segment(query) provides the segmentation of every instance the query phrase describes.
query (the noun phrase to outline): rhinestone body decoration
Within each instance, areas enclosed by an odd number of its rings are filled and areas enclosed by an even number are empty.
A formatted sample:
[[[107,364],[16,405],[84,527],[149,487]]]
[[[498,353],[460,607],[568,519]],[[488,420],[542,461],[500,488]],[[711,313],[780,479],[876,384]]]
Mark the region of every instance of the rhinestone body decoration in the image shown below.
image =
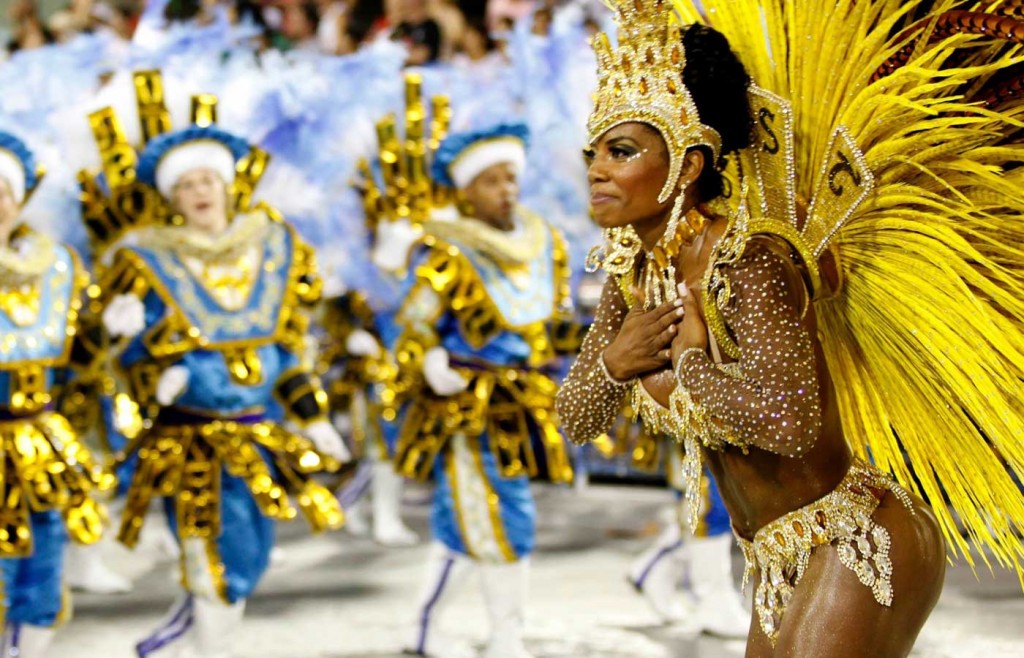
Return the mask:
[[[891,606],[893,601],[892,584],[891,539],[888,531],[870,518],[886,493],[890,491],[906,506],[909,502],[906,492],[894,481],[875,467],[857,459],[835,490],[815,502],[787,514],[760,529],[752,542],[738,538],[746,563],[744,586],[757,569],[761,570],[754,596],[754,608],[763,631],[774,645],[777,640],[784,613],[795,589],[807,568],[812,552],[820,546],[834,545],[842,564],[856,575],[861,584],[870,589],[876,601],[883,606]]]

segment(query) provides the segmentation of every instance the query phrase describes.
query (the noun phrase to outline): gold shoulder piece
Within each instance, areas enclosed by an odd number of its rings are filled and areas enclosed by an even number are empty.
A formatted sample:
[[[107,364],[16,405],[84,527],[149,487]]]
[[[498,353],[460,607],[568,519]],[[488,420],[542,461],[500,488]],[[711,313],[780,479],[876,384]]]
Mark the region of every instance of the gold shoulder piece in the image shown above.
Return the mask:
[[[455,288],[466,275],[467,270],[472,271],[458,247],[446,243],[432,236],[427,236],[422,242],[429,250],[426,260],[417,267],[415,272],[416,276],[427,282],[436,293],[443,295],[447,295]]]
[[[804,240],[815,256],[820,255],[829,244],[832,238],[849,220],[874,189],[875,180],[863,153],[847,128],[841,125],[833,132],[824,157],[808,213],[808,218],[802,232]]]

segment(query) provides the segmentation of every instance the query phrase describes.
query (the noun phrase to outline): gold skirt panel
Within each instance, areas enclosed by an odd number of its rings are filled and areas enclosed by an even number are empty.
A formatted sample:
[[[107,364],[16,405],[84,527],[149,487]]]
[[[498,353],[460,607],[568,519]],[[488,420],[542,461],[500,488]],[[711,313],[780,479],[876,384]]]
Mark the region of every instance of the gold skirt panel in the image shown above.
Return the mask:
[[[70,537],[78,543],[89,544],[99,540],[106,511],[93,497],[95,492],[111,489],[115,483],[114,477],[97,463],[63,416],[55,413],[46,412],[29,417],[0,421],[0,495],[3,503],[0,507],[0,557],[22,557],[32,554],[30,513],[54,510],[61,510]]]
[[[297,514],[294,502],[315,531],[339,528],[344,524],[344,515],[339,503],[329,490],[311,477],[313,473],[336,466],[319,456],[308,439],[289,432],[272,422],[243,423],[227,420],[212,420],[203,424],[157,425],[140,437],[131,450],[140,459],[129,490],[118,538],[130,548],[136,544],[152,497],[172,497],[176,499],[179,534],[182,538],[216,539],[220,533],[221,467],[230,475],[243,479],[264,515],[279,520],[292,520]]]
[[[459,373],[470,382],[466,391],[444,398],[423,394],[412,402],[405,418],[396,451],[396,469],[406,477],[422,480],[429,479],[436,458],[450,439],[459,434],[474,438],[486,432],[488,442],[502,477],[537,476],[539,469],[538,458],[531,440],[531,426],[536,429],[543,450],[549,478],[554,483],[568,483],[573,481],[572,466],[554,407],[554,401],[557,385],[547,376],[537,371],[502,368],[487,370],[458,368]]]

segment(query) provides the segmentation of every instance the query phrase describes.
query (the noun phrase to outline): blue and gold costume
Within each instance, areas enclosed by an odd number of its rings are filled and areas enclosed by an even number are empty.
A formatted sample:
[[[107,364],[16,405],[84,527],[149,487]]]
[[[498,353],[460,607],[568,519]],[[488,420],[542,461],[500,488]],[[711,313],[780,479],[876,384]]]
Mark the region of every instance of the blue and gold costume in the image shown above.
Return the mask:
[[[368,176],[365,202],[370,221],[377,224],[375,252],[407,254],[399,307],[381,333],[393,359],[394,375],[382,394],[382,404],[395,413],[384,429],[395,436],[395,468],[403,475],[436,483],[430,525],[435,541],[427,567],[427,577],[407,651],[422,656],[445,651],[435,634],[437,617],[471,563],[479,569],[491,627],[486,658],[526,657],[522,634],[529,556],[535,548],[536,512],[529,479],[542,476],[560,484],[572,481],[573,471],[554,409],[556,357],[579,342],[563,340],[572,324],[567,249],[558,231],[538,216],[512,204],[517,197],[528,135],[524,124],[506,124],[444,137],[448,113],[445,98],[434,98],[431,146],[436,145],[428,178],[418,78],[407,75],[406,146],[396,140],[393,118],[378,123],[382,189]],[[489,199],[491,215],[475,217],[471,199]]]
[[[296,493],[300,508],[317,530],[333,527],[341,522],[331,496],[307,476],[324,465],[309,441],[282,429],[274,421],[282,405],[306,423],[325,416],[324,395],[298,363],[307,322],[301,307],[317,299],[313,255],[286,224],[270,219],[264,211],[237,217],[230,233],[233,253],[204,251],[189,242],[180,228],[156,229],[140,239],[142,245],[121,251],[110,274],[108,291],[131,291],[146,304],[146,329],[124,349],[120,362],[138,402],[154,418],[153,425],[130,449],[140,459],[128,496],[120,537],[128,546],[135,543],[152,496],[175,496],[172,519],[181,536],[208,539],[213,573],[224,576],[217,586],[229,602],[248,597],[266,567],[273,538],[271,518],[290,519],[296,515],[287,493]],[[188,385],[171,407],[155,408],[154,385],[160,373],[173,364],[189,370]],[[219,278],[210,277],[215,255],[221,256]]]
[[[80,544],[98,541],[104,512],[93,496],[96,491],[111,488],[114,479],[99,466],[59,410],[60,385],[75,376],[85,376],[92,344],[79,331],[79,314],[89,281],[71,247],[56,243],[23,225],[11,232],[8,245],[0,246],[0,475],[0,515],[0,618],[5,619],[5,648],[30,658],[50,641],[46,629],[58,623],[66,611],[63,587],[63,552],[69,537]],[[39,180],[31,153],[18,138],[0,132],[0,183],[20,208]]]
[[[207,95],[193,97],[192,126],[172,132],[158,73],[135,73],[146,142],[137,157],[109,107],[90,116],[104,162],[103,181],[82,174],[85,220],[95,236],[110,242],[112,236],[132,230],[130,246],[121,247],[104,273],[99,303],[105,327],[115,339],[114,366],[145,421],[119,457],[137,461],[127,495],[118,539],[134,547],[152,499],[161,498],[182,547],[183,594],[165,622],[136,647],[140,656],[153,655],[184,638],[194,640],[201,656],[224,655],[245,603],[266,570],[274,539],[274,520],[292,520],[300,510],[315,530],[340,527],[344,516],[334,496],[311,476],[345,457],[341,440],[327,422],[326,395],[303,361],[311,306],[319,300],[321,289],[313,251],[271,207],[251,204],[251,193],[267,164],[268,154],[213,126],[216,99]],[[168,202],[179,179],[192,171],[221,179],[229,198],[221,219],[233,218],[223,231],[206,232],[172,217]],[[282,427],[285,418],[299,426],[307,438]],[[135,214],[123,213],[129,203]]]
[[[568,316],[568,267],[564,243],[556,231],[537,216],[520,209],[517,219],[519,235],[510,236],[475,220],[434,221],[424,224],[425,236],[413,254],[404,303],[394,319],[399,332],[394,341],[396,361],[403,366],[394,390],[398,398],[406,398],[396,452],[396,467],[407,477],[424,479],[432,475],[437,485],[431,525],[435,536],[453,551],[487,561],[514,561],[532,552],[534,539],[534,509],[528,479],[543,473],[555,482],[570,482],[573,474],[552,405],[557,384],[543,370],[557,355],[552,329]],[[422,355],[437,345],[450,355],[450,365],[470,383],[464,392],[442,397],[422,385]]]

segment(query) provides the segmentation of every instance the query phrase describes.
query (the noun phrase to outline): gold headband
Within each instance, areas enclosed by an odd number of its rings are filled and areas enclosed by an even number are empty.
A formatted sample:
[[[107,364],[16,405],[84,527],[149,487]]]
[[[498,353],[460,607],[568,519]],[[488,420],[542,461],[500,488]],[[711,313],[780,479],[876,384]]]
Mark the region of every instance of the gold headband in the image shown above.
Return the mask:
[[[588,121],[589,140],[592,145],[612,127],[631,122],[645,123],[659,131],[666,143],[670,158],[669,175],[659,195],[659,202],[664,203],[673,193],[682,170],[683,159],[689,148],[703,145],[711,149],[714,163],[719,159],[721,148],[721,137],[713,128],[701,123],[697,109],[683,81],[682,74],[686,62],[681,30],[669,0],[605,0],[615,12],[618,29],[618,44],[613,48],[607,33],[599,33],[592,42],[598,64],[598,83],[593,111]]]

